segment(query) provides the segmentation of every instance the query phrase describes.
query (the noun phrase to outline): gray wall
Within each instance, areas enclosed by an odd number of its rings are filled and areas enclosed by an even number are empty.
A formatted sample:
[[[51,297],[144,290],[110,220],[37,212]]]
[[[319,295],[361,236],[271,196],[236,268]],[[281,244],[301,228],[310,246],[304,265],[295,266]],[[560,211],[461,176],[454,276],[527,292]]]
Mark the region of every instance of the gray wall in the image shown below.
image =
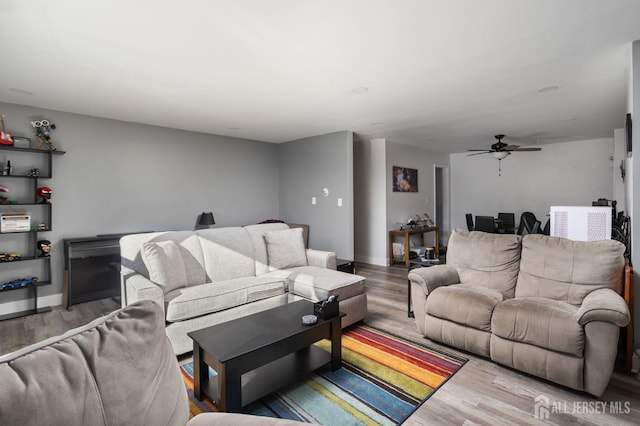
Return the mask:
[[[634,281],[636,288],[640,282],[640,225],[640,195],[636,194],[636,189],[640,190],[640,166],[633,161],[640,153],[640,114],[636,114],[636,111],[640,111],[640,40],[632,42],[632,70],[630,96],[630,112],[633,120],[632,133],[633,158],[631,160],[631,170],[630,189],[631,195],[628,206],[631,213],[631,217],[632,263],[634,267]],[[635,290],[635,319],[634,328],[636,347],[640,344],[640,291]]]
[[[363,135],[357,135],[355,142],[355,154],[354,161],[356,198],[356,248],[355,259],[363,262],[380,265],[388,265],[388,230],[398,229],[398,223],[405,223],[412,215],[427,213],[433,218],[435,208],[434,165],[449,165],[449,156],[417,147],[381,139],[371,139]],[[392,166],[410,167],[418,170],[418,193],[401,193],[392,191]],[[426,233],[425,244],[434,245],[434,233]],[[444,230],[445,239],[448,230]]]
[[[306,223],[310,224],[309,246],[314,249],[335,251],[339,258],[354,259],[353,198],[353,133],[346,131],[287,142],[278,145],[280,156],[280,205],[281,219],[291,223]],[[322,193],[323,188],[329,188],[329,195],[325,198]],[[342,207],[338,206],[338,198],[342,198]],[[312,205],[312,197],[316,197],[316,205]]]
[[[386,208],[387,214],[386,223],[387,231],[398,228],[398,223],[406,223],[409,218],[417,214],[427,213],[433,219],[435,215],[435,180],[434,165],[449,165],[449,156],[409,145],[387,141],[386,154],[386,187],[387,203]],[[418,170],[418,192],[414,193],[398,192],[393,192],[392,185],[392,166],[408,167]],[[435,233],[425,233],[425,246],[435,246]],[[441,243],[446,244],[449,229],[441,229]],[[419,245],[419,237],[414,235],[415,245]],[[402,239],[397,239],[397,243],[402,243]]]
[[[386,192],[387,187],[386,178],[386,139],[371,139],[365,136],[354,135],[354,173],[355,235],[355,260],[371,264],[386,265],[387,261]]]
[[[61,300],[64,257],[62,239],[108,233],[120,233],[150,230],[193,229],[198,215],[203,211],[213,211],[217,226],[244,225],[279,216],[279,169],[278,146],[268,143],[163,128],[1,103],[0,112],[6,115],[7,131],[35,139],[30,121],[37,118],[46,118],[58,126],[52,133],[55,144],[67,154],[54,157],[54,178],[42,182],[53,189],[53,231],[41,235],[53,242],[52,275],[53,285],[41,288],[42,305],[58,305]],[[0,314],[28,308],[25,291],[0,293]],[[0,236],[0,251],[10,251],[7,240]],[[0,281],[21,277],[6,276],[5,269],[0,269]],[[12,162],[17,171],[22,167],[16,155]],[[4,161],[12,158],[11,152],[2,152]],[[1,179],[0,184],[9,185]]]
[[[451,163],[452,227],[466,229],[465,214],[497,216],[498,212],[515,212],[517,224],[522,211],[532,211],[544,226],[550,207],[554,205],[591,205],[591,201],[601,198],[611,199],[613,194],[612,184],[614,165],[610,158],[614,153],[613,138],[542,145],[542,152],[532,152],[514,153],[502,161],[502,176],[498,176],[498,161],[490,155],[482,155],[470,156],[466,153],[451,154]],[[619,174],[618,163],[615,167]]]

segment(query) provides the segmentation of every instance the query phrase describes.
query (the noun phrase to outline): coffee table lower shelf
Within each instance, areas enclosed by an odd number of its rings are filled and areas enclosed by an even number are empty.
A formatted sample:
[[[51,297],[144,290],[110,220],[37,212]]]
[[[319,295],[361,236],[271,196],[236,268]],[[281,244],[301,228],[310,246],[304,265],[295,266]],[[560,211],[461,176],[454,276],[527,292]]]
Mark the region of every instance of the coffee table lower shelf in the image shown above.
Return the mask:
[[[326,351],[315,346],[311,346],[296,352],[292,353],[242,375],[241,382],[241,403],[243,407],[292,383],[305,377],[310,373],[326,365],[331,364],[331,354]],[[201,390],[216,403],[218,398],[218,380],[210,380]]]

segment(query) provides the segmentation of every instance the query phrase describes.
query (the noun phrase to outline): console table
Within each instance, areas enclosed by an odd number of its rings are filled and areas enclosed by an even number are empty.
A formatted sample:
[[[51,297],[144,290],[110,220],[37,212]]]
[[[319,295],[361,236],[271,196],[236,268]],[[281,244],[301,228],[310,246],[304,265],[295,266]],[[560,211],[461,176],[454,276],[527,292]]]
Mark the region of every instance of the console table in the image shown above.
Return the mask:
[[[435,253],[436,257],[439,257],[439,231],[437,227],[422,227],[418,228],[399,230],[389,230],[389,245],[388,249],[389,263],[390,267],[394,264],[393,251],[393,242],[395,237],[399,236],[404,238],[405,254],[405,265],[408,269],[409,265],[410,237],[412,235],[420,235],[420,245],[424,247],[424,234],[430,232],[435,232]]]

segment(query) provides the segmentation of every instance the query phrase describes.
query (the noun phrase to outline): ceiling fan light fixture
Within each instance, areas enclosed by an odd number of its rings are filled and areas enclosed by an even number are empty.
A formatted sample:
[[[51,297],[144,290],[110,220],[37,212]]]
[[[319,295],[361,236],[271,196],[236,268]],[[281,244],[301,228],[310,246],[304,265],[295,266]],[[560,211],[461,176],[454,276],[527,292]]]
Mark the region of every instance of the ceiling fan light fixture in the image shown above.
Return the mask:
[[[511,153],[507,151],[497,151],[491,153],[494,159],[502,160],[503,159],[510,155]]]

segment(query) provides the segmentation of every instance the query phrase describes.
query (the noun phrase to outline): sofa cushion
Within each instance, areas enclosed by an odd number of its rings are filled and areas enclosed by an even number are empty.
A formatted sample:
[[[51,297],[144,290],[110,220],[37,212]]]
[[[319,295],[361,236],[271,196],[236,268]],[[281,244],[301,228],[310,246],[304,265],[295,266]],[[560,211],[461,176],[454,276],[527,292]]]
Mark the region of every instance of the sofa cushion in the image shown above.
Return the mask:
[[[503,301],[495,308],[491,324],[492,333],[504,339],[512,341],[526,343],[558,352],[571,354],[579,357],[583,356],[585,339],[584,328],[578,323],[576,313],[578,308],[568,303],[542,298],[517,298]]]
[[[314,266],[302,266],[285,270],[273,271],[263,276],[280,277],[286,279],[289,292],[313,301],[325,300],[328,296],[333,295],[337,296],[339,301],[361,294],[365,292],[365,278],[361,276],[342,272],[330,269],[326,269]]]
[[[471,232],[455,229],[449,240],[447,254],[447,264],[455,267],[460,278],[460,283],[466,283],[493,289],[502,293],[506,299],[514,296],[515,287],[519,269],[521,244],[521,239],[520,235],[496,234],[475,231]]]
[[[484,331],[491,331],[491,318],[497,304],[503,301],[503,295],[498,291],[483,287],[467,284],[453,284],[455,285],[444,286],[436,288],[429,296],[426,303],[426,310],[429,315],[439,318]]]
[[[264,275],[260,277],[246,277],[211,283],[206,283],[196,286],[191,286],[175,290],[165,295],[167,321],[180,321],[242,305],[248,303],[278,295],[284,294],[286,290],[284,279],[276,277]]]
[[[185,424],[189,414],[187,395],[175,355],[166,337],[162,308],[153,302],[145,301],[131,305],[64,334],[0,357],[0,425],[123,425],[128,424],[145,425]]]
[[[256,275],[260,275],[269,272],[267,248],[264,233],[271,231],[277,231],[290,229],[288,225],[284,223],[264,223],[262,224],[257,224],[244,226],[251,239],[254,251],[254,255],[256,264]]]
[[[294,228],[285,230],[266,232],[264,236],[267,248],[269,269],[272,270],[285,269],[295,267],[304,266],[308,265],[303,236],[303,230],[300,228]]]
[[[187,281],[184,263],[178,247],[173,241],[160,241],[156,242],[147,242],[143,244],[142,251],[142,258],[149,273],[149,279],[161,287],[165,293],[186,286]]]
[[[120,239],[120,245],[122,274],[127,275],[134,271],[148,277],[149,273],[142,258],[142,246],[146,242],[172,241],[177,244],[180,251],[185,268],[185,272],[187,277],[187,285],[198,284],[204,282],[206,277],[204,266],[204,262],[200,240],[192,231],[167,231],[165,232],[156,232],[126,235]]]
[[[204,259],[204,264],[207,276],[205,282],[218,282],[236,278],[255,276],[255,260],[253,247],[251,239],[249,235],[245,229],[240,227],[227,227],[225,228],[206,229],[196,231],[201,243]]]
[[[610,288],[620,293],[622,286],[624,263],[624,244],[614,240],[593,241],[589,242],[532,234],[524,237],[522,244],[522,256],[516,290],[516,297],[543,297],[567,302],[574,305],[580,305],[587,294],[600,288]]]

